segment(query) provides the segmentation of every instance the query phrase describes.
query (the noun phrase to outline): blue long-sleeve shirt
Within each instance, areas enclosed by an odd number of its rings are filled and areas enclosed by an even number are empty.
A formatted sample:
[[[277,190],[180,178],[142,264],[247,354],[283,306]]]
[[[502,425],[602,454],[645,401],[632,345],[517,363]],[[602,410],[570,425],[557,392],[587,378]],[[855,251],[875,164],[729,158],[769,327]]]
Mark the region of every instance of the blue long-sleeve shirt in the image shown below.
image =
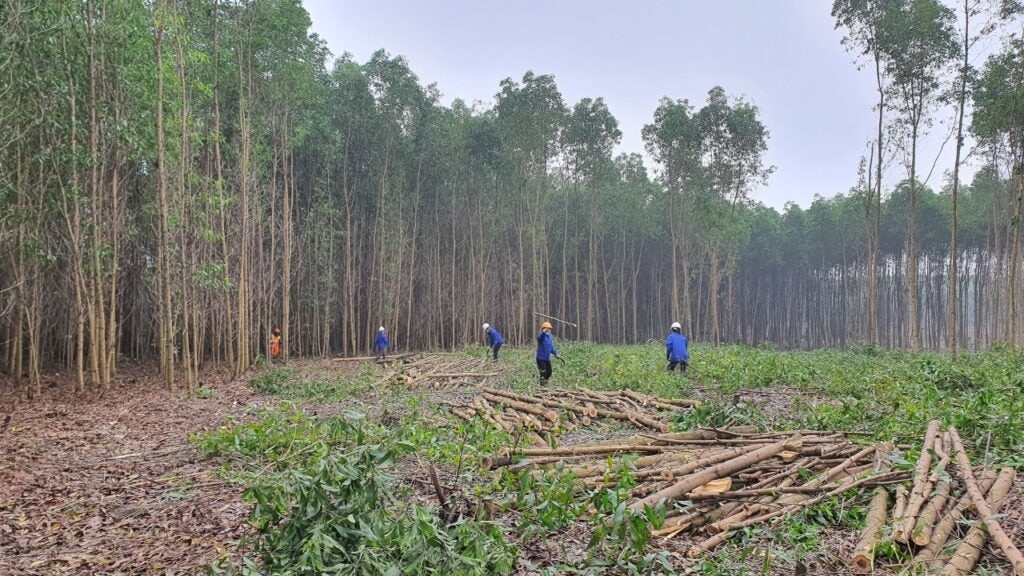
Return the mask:
[[[536,340],[538,345],[537,349],[536,360],[549,361],[552,355],[558,357],[558,352],[554,346],[552,336],[548,333],[541,331],[537,336]]]
[[[488,340],[488,346],[493,347],[504,344],[503,339],[499,332],[493,327],[490,327],[486,332]]]
[[[688,353],[687,340],[684,336],[677,332],[673,331],[668,336],[666,340],[667,355],[669,360],[673,362],[684,361],[689,362],[689,357]]]
[[[375,342],[375,346],[378,351],[386,350],[389,346],[389,341],[387,335],[383,332],[379,332],[376,338]]]

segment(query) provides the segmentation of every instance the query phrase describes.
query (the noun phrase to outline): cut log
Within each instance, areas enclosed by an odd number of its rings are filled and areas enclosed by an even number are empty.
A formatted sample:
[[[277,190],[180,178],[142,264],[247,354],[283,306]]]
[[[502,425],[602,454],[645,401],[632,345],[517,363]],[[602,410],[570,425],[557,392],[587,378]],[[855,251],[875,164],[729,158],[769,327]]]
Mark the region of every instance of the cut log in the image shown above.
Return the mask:
[[[749,519],[734,525],[731,529],[738,529],[761,523],[780,516],[786,516],[803,508],[815,505],[827,499],[841,494],[870,482],[906,476],[901,472],[894,472],[876,476],[866,477],[858,479],[851,479],[832,490],[823,493],[819,495]]]
[[[666,468],[650,468],[640,471],[634,475],[634,479],[641,480],[649,477],[660,476],[665,469],[670,470],[674,476],[682,476],[690,474],[703,468],[724,462],[744,455],[749,453],[757,448],[757,446],[751,447],[746,446],[713,452],[694,461],[680,466],[674,466]]]
[[[874,550],[878,543],[880,532],[885,523],[888,506],[888,491],[883,487],[876,487],[874,493],[867,516],[865,528],[858,543],[854,549],[853,558],[854,572],[859,573],[869,573],[873,571]]]
[[[763,505],[759,503],[751,503],[753,504],[743,505],[739,510],[728,516],[707,526],[707,531],[711,534],[717,534],[721,532],[728,532],[732,525],[756,514],[762,513],[765,509]]]
[[[1017,576],[1024,576],[1024,557],[1003,530],[981,492],[975,479],[965,450],[959,435],[955,428],[951,426],[949,432],[957,458],[961,477],[965,483],[979,515],[984,521],[989,534],[1002,551],[1011,564]]]
[[[631,390],[622,390],[617,393],[632,399],[644,406],[652,406],[661,409],[673,411],[677,411],[681,408],[687,408],[699,406],[701,402],[694,400],[678,400],[672,401],[641,394]]]
[[[975,521],[965,537],[945,568],[943,574],[947,576],[964,576],[971,573],[984,548],[988,533],[986,529],[987,517]],[[998,511],[1000,505],[1004,500],[1011,488],[1015,472],[1010,468],[1004,468],[1000,473],[989,493],[988,498],[993,513]]]
[[[939,462],[933,467],[916,500],[913,493],[908,503],[903,528],[903,532],[907,537],[912,539],[917,525],[918,516],[933,493],[940,477],[945,475],[945,470],[950,461],[950,457],[948,447],[950,443],[949,434],[945,433],[941,442],[937,438],[933,449],[939,457]],[[934,518],[930,521],[934,522]]]
[[[663,536],[668,540],[682,531],[695,529],[729,515],[739,509],[740,505],[736,503],[729,503],[713,508],[698,508],[692,509],[675,518],[666,521],[662,529],[652,532],[652,535]]]
[[[532,414],[545,418],[551,422],[558,422],[558,415],[555,411],[548,410],[536,405],[506,398],[487,393],[483,393],[483,398],[495,404],[502,404],[506,406],[514,408],[515,410]]]
[[[597,446],[593,447],[583,446],[578,446],[566,447],[555,449],[524,449],[516,452],[515,454],[523,456],[571,456],[587,454],[594,455],[614,454],[621,453],[654,452],[661,452],[662,448],[651,446],[622,444],[624,445]]]
[[[597,416],[627,421],[635,424],[639,424],[662,432],[667,432],[669,428],[667,424],[661,421],[650,418],[637,413],[630,413],[598,409]]]
[[[895,494],[895,502],[893,510],[893,527],[895,531],[897,526],[902,526],[907,503],[908,491],[903,485],[896,487]]]
[[[683,451],[642,456],[633,461],[633,467],[638,471],[643,469],[694,460],[696,456],[695,452]],[[579,479],[601,476],[609,472],[610,468],[607,462],[606,463],[588,464],[570,467],[569,470]],[[613,468],[621,466],[621,462],[615,462],[610,466]]]
[[[422,374],[418,377],[425,379],[444,379],[467,378],[485,378],[498,376],[498,373],[494,372],[489,373],[467,372],[453,372],[451,373],[430,373]]]
[[[635,511],[643,511],[646,506],[654,506],[660,501],[671,501],[690,492],[695,488],[712,480],[731,474],[775,455],[784,450],[799,449],[801,437],[797,435],[786,440],[766,446],[754,448],[749,452],[687,476],[671,486],[652,495],[633,503],[630,507]]]
[[[485,391],[485,397],[489,394],[506,398],[526,404],[534,403],[553,408],[558,408],[576,413],[586,417],[592,418],[600,416],[632,421],[663,432],[667,432],[668,428],[666,424],[653,419],[648,419],[642,416],[631,418],[628,414],[596,409],[592,406],[580,406],[561,401],[524,395],[508,391],[486,387],[481,389]]]
[[[924,439],[924,443],[915,466],[913,486],[911,490],[906,508],[900,516],[894,516],[895,521],[893,533],[893,540],[902,543],[907,543],[910,532],[913,528],[917,513],[927,496],[926,492],[932,459],[932,451],[934,447],[940,424],[937,420],[932,420],[928,424]]]
[[[944,507],[949,496],[951,485],[948,479],[943,479],[939,481],[934,492],[921,512],[916,521],[911,537],[915,544],[919,546],[927,546],[929,543],[938,518],[941,511]]]
[[[786,486],[752,489],[746,489],[724,492],[720,494],[701,494],[690,492],[685,499],[693,501],[743,499],[757,498],[767,496],[775,497],[784,494],[792,494],[811,495],[834,490],[840,487],[840,484],[827,484],[818,486]],[[876,483],[871,481],[863,483],[866,487],[876,484],[888,484],[899,480],[883,480]]]
[[[694,559],[699,558],[709,551],[728,540],[730,536],[730,532],[727,530],[720,532],[709,538],[695,545],[691,546],[687,553],[687,557]]]
[[[945,515],[932,532],[928,545],[917,553],[914,559],[915,564],[923,565],[930,570],[941,568],[944,562],[941,556],[941,552],[957,524],[960,522],[966,512],[973,508],[973,501],[969,493],[965,493],[958,501],[951,511]],[[995,473],[990,470],[985,470],[979,481],[979,488],[984,494],[989,491],[995,480]]]

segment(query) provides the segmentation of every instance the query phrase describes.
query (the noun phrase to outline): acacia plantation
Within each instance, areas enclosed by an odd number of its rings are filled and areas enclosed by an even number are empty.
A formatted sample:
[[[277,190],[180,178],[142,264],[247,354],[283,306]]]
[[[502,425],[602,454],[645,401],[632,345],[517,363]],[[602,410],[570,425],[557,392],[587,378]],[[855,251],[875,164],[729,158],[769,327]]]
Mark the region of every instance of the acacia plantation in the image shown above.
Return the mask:
[[[443,102],[439,86],[422,83],[405,58],[380,50],[365,62],[328,53],[298,0],[100,0],[37,2],[2,0],[0,15],[0,366],[30,395],[39,391],[41,372],[49,366],[72,372],[78,389],[108,387],[121,362],[157,358],[167,387],[194,387],[202,365],[221,362],[241,374],[262,355],[274,326],[282,329],[283,355],[352,355],[368,351],[378,326],[386,326],[397,349],[448,349],[479,341],[482,321],[499,325],[511,344],[528,343],[540,312],[579,324],[558,326],[561,339],[622,343],[658,338],[677,319],[691,341],[801,348],[870,346],[923,349],[979,348],[1024,341],[1021,223],[1024,158],[1024,53],[1013,3],[984,11],[973,2],[958,7],[931,0],[837,0],[832,11],[853,61],[878,80],[878,131],[849,190],[824,190],[808,208],[790,204],[781,213],[752,199],[750,193],[771,180],[765,153],[772,141],[755,101],[713,85],[699,102],[667,97],[653,104],[642,151],[614,154],[622,132],[600,94],[568,103],[552,76],[530,71],[499,83],[491,103]],[[929,176],[932,159],[917,155],[918,139],[940,120],[955,131],[956,162]],[[979,62],[969,54],[979,36],[1000,39],[994,54]],[[977,172],[960,182],[959,167],[969,157]]]

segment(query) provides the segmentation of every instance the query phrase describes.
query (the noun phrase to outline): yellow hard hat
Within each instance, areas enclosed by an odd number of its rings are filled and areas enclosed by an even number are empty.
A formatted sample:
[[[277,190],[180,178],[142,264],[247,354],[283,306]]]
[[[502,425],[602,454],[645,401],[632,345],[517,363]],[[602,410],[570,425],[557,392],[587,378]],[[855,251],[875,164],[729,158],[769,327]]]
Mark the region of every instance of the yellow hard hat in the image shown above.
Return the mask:
[[[552,329],[552,326],[550,322],[545,321],[545,322],[542,323],[540,327],[542,330],[545,329]]]

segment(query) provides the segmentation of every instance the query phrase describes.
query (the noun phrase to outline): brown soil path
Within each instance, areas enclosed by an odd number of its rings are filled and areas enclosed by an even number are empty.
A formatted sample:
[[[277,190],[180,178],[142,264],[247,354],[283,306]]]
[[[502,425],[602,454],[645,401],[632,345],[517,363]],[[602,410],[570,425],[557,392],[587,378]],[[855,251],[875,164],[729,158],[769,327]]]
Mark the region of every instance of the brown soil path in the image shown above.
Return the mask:
[[[230,542],[243,534],[248,513],[236,487],[218,480],[214,473],[219,466],[187,442],[189,433],[223,425],[229,415],[241,415],[246,407],[274,402],[254,394],[244,380],[235,380],[220,372],[203,373],[204,385],[213,391],[212,398],[191,398],[161,389],[150,367],[124,366],[115,385],[104,395],[75,396],[64,391],[67,383],[62,380],[42,399],[15,407],[13,401],[0,402],[0,423],[12,416],[0,432],[0,574],[201,574],[209,562],[233,548]]]

